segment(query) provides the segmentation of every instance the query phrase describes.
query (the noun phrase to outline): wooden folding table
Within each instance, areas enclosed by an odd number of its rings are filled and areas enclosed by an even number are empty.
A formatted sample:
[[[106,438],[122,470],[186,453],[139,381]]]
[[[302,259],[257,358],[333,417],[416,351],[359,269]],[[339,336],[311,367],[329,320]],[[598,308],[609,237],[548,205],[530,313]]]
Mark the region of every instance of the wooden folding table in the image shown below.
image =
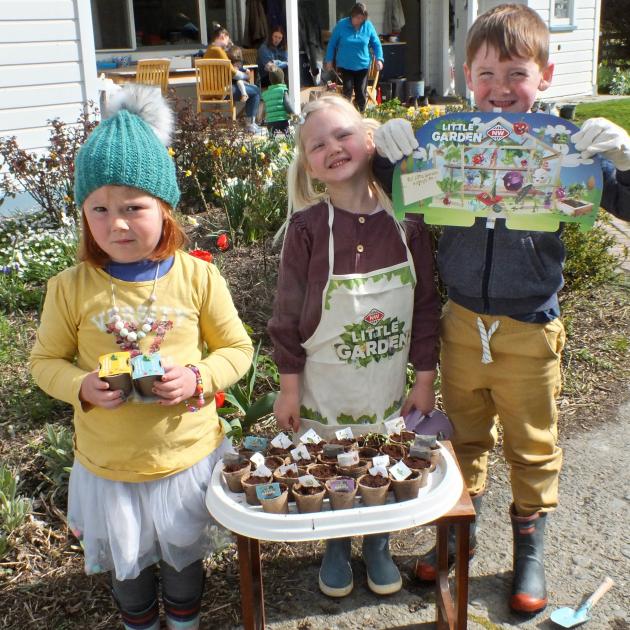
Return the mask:
[[[265,626],[264,593],[259,540],[290,541],[314,540],[394,531],[422,525],[435,525],[438,562],[438,578],[436,582],[436,623],[438,629],[464,630],[467,626],[469,535],[469,525],[476,518],[473,506],[463,484],[460,469],[449,442],[442,441],[442,459],[435,472],[430,474],[428,488],[421,489],[418,499],[399,503],[390,503],[380,507],[360,507],[334,512],[329,510],[314,514],[297,514],[279,515],[263,513],[261,509],[246,505],[243,496],[230,493],[222,480],[220,462],[215,469],[206,499],[207,507],[216,520],[236,534],[239,560],[241,603],[244,630],[262,630]],[[447,543],[449,526],[455,527],[457,538],[454,590],[453,595],[448,575]]]

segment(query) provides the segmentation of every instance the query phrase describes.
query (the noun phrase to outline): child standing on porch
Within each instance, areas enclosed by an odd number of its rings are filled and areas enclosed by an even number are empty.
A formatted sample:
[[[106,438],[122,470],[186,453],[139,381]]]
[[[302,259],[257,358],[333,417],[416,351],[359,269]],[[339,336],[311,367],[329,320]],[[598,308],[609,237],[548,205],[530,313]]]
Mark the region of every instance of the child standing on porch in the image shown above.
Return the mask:
[[[372,175],[371,164],[375,149],[372,131],[379,123],[361,117],[348,100],[330,94],[308,104],[303,111],[304,121],[297,130],[296,155],[289,172],[289,189],[293,207],[301,209],[290,217],[283,247],[274,312],[268,328],[275,347],[274,357],[280,372],[280,392],[273,410],[281,427],[302,432],[312,427],[326,440],[341,428],[339,416],[354,418],[354,434],[383,430],[383,422],[414,408],[426,413],[433,409],[439,302],[434,283],[430,237],[419,217],[400,226],[391,214],[391,205]],[[386,345],[389,351],[366,362],[350,358],[336,351],[349,327],[371,330],[375,313],[383,320],[397,321],[402,343]],[[389,533],[365,536],[362,550],[367,569],[369,589],[378,594],[395,593],[401,588],[402,579],[389,551]],[[351,538],[328,540],[319,575],[320,590],[330,597],[344,597],[354,588],[350,562]],[[405,379],[408,356],[416,371],[416,382],[405,400]],[[325,184],[326,193],[315,193],[313,181]],[[381,325],[382,336],[391,335],[391,329]],[[362,418],[373,416],[372,423],[362,425]]]
[[[112,590],[126,629],[160,630],[156,568],[158,564],[168,629],[198,629],[204,578],[203,558],[213,547],[205,495],[214,465],[229,446],[217,416],[213,394],[238,380],[249,367],[254,349],[216,267],[180,251],[185,238],[172,213],[180,197],[174,164],[166,149],[173,115],[158,89],[130,85],[120,92],[115,110],[98,125],[78,152],[75,165],[75,201],[82,211],[81,262],[50,280],[30,365],[34,379],[45,392],[74,406],[75,458],[69,482],[68,524],[84,546],[86,574],[111,571]],[[143,404],[127,402],[123,391],[112,388],[98,376],[99,355],[127,351],[133,356],[157,352],[170,359],[164,374],[152,387],[158,402]]]
[[[445,227],[439,243],[438,264],[449,298],[443,312],[441,331],[441,386],[444,404],[455,429],[453,444],[478,515],[487,478],[488,456],[498,440],[494,419],[497,414],[503,427],[503,451],[510,465],[513,502],[509,509],[513,533],[513,578],[510,606],[516,613],[535,614],[547,606],[543,548],[546,515],[557,507],[562,452],[557,443],[557,413],[555,401],[561,386],[560,357],[566,336],[559,315],[558,291],[563,287],[562,267],[566,255],[559,233],[509,230],[501,218],[492,226],[479,218],[471,228]],[[474,92],[476,105],[482,112],[530,112],[538,91],[549,88],[555,67],[549,60],[549,31],[538,13],[523,5],[504,3],[479,16],[468,33],[464,71],[468,87]],[[625,131],[603,118],[589,119],[572,139],[584,158],[600,153],[604,159],[604,187],[601,205],[610,212],[626,219],[630,218],[630,139]],[[385,124],[376,139],[379,152],[393,162],[418,146],[410,126],[399,120]],[[434,549],[417,561],[416,574],[422,580],[436,580],[436,558]],[[449,562],[454,562],[455,539],[453,530],[449,538]],[[475,545],[475,525],[471,527],[471,556]]]

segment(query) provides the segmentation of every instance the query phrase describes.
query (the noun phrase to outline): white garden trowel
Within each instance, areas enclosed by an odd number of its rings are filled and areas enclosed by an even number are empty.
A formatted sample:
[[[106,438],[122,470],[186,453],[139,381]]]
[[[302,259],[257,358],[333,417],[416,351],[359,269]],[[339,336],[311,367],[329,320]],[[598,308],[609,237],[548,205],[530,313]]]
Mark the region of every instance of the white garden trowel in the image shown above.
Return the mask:
[[[615,583],[610,577],[606,577],[594,593],[580,606],[576,609],[565,607],[552,612],[550,619],[555,623],[564,628],[570,628],[588,621],[590,618],[589,614],[590,610]]]

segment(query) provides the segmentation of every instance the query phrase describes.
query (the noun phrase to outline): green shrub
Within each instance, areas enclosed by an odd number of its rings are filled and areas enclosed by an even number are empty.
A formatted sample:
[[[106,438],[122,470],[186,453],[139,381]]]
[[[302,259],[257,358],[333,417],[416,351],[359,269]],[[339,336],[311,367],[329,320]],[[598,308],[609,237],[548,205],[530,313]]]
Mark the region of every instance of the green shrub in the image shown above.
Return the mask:
[[[600,64],[598,68],[597,76],[598,90],[599,93],[610,93],[612,79],[615,73],[615,68],[604,64]]]
[[[31,501],[27,498],[18,495],[19,485],[19,476],[13,474],[9,468],[4,465],[0,466],[0,559],[4,555],[10,546],[8,539],[10,535],[22,525],[31,511],[32,507]]]
[[[59,493],[66,494],[69,477],[74,459],[74,454],[73,433],[71,429],[65,426],[57,426],[50,424],[46,424],[45,429],[44,444],[41,451],[46,464],[46,473],[54,488],[53,493]]]
[[[615,68],[615,71],[612,76],[610,82],[610,94],[617,95],[623,95],[630,94],[630,70],[622,70],[619,68]]]
[[[595,225],[589,232],[581,232],[576,224],[565,225],[562,237],[566,248],[567,256],[564,272],[566,293],[577,292],[611,281],[615,277],[617,268],[620,262],[617,256],[611,252],[610,248],[614,245],[615,239],[601,225]],[[600,210],[600,215],[603,221],[609,220],[604,212]]]
[[[62,226],[68,222],[77,223],[79,212],[74,202],[74,160],[78,150],[97,123],[97,109],[91,103],[86,106],[76,122],[66,123],[58,119],[49,121],[51,130],[48,150],[43,153],[33,153],[23,149],[18,145],[15,137],[0,138],[0,158],[7,170],[0,178],[0,204],[3,197],[13,197],[21,191],[28,192],[47,216],[54,226]]]
[[[47,213],[41,211],[37,213],[19,215],[0,221],[0,299],[1,309],[8,313],[36,308],[40,304],[45,283],[51,277],[71,265],[75,262],[77,237],[74,225],[67,217],[60,224]]]

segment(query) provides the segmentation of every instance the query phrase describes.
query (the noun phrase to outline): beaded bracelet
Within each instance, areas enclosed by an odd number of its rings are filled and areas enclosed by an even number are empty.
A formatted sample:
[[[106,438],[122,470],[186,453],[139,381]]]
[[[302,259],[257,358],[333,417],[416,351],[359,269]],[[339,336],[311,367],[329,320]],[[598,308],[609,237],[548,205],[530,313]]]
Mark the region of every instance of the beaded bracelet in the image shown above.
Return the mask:
[[[195,412],[199,410],[205,403],[203,385],[201,374],[199,370],[196,366],[191,364],[187,364],[186,367],[190,369],[195,375],[196,379],[196,385],[194,393],[196,400],[197,406],[196,406],[187,400],[185,403],[188,411]]]

